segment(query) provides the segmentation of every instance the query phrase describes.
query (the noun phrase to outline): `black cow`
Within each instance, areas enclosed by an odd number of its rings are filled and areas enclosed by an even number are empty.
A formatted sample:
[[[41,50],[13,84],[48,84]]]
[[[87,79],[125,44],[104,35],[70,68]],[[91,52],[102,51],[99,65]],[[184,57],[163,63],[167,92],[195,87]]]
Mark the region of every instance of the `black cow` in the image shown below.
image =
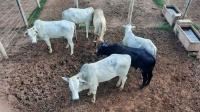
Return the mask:
[[[137,48],[133,48],[129,47],[119,44],[115,43],[111,45],[108,45],[108,40],[104,40],[98,47],[97,56],[106,55],[108,56],[112,54],[127,54],[131,56],[131,66],[135,68],[135,69],[140,68],[142,72],[143,79],[143,83],[142,84],[140,87],[141,89],[145,86],[149,85],[153,75],[152,71],[153,71],[156,61],[154,57],[144,49]]]

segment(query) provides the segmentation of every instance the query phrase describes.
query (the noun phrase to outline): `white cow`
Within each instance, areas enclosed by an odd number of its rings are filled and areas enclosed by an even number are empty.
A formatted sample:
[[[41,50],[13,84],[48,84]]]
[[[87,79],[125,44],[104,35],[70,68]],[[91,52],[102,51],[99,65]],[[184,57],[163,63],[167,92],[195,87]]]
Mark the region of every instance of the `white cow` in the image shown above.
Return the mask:
[[[89,7],[84,9],[74,8],[70,8],[62,12],[62,19],[70,21],[75,23],[76,24],[80,24],[85,23],[86,27],[86,38],[88,38],[88,33],[90,25],[90,24],[92,21],[92,17],[94,10],[92,7]]]
[[[78,92],[83,91],[81,90],[89,89],[88,95],[94,94],[93,95],[92,102],[95,103],[96,97],[96,92],[100,82],[108,81],[117,76],[119,76],[119,79],[116,85],[118,88],[120,85],[120,90],[122,90],[126,81],[128,72],[131,64],[131,58],[129,55],[125,54],[112,54],[112,55],[97,62],[88,64],[84,64],[81,68],[80,72],[76,75],[69,78],[62,77],[65,81],[69,83],[69,87],[72,93],[72,99],[74,100],[78,100],[79,98]]]
[[[93,21],[94,31],[95,37],[95,41],[97,39],[96,36],[96,35],[100,38],[96,41],[102,42],[103,41],[103,37],[105,33],[106,29],[106,20],[104,16],[104,13],[102,9],[95,9],[94,12]]]
[[[33,43],[37,43],[37,36],[40,39],[44,40],[48,46],[49,50],[49,53],[52,53],[51,43],[50,42],[50,38],[58,38],[63,37],[68,40],[68,43],[66,47],[67,49],[70,45],[71,51],[70,55],[74,54],[73,53],[74,45],[72,40],[74,35],[74,31],[76,34],[76,27],[74,23],[69,21],[64,20],[58,21],[47,21],[37,20],[34,22],[34,26],[29,29],[27,29],[26,33],[25,31],[25,35],[27,35],[31,38],[32,42]]]
[[[134,48],[140,48],[144,49],[148,52],[156,59],[156,56],[157,48],[150,39],[148,39],[142,38],[137,36],[132,33],[132,28],[135,28],[135,26],[132,26],[129,24],[122,27],[126,28],[125,29],[125,35],[122,42],[124,45]]]
[[[77,8],[78,8],[78,0],[74,0],[74,7]]]

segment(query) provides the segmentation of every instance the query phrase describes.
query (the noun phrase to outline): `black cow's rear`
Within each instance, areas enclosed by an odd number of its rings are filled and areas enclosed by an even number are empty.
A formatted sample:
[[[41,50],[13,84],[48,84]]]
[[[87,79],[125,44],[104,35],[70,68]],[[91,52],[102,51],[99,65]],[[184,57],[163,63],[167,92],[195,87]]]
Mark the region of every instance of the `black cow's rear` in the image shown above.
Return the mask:
[[[98,46],[98,51],[96,55],[98,56],[102,55],[106,55],[108,56],[112,54],[127,54],[131,56],[131,66],[137,69],[138,68],[140,68],[142,72],[143,80],[143,82],[140,88],[144,88],[142,87],[149,85],[150,82],[153,75],[153,73],[152,72],[156,62],[155,58],[145,50],[143,49],[138,48],[134,48],[128,47],[120,44],[114,43],[116,44],[109,45],[108,46],[107,41],[105,42],[104,40],[104,43],[103,41],[99,47]]]

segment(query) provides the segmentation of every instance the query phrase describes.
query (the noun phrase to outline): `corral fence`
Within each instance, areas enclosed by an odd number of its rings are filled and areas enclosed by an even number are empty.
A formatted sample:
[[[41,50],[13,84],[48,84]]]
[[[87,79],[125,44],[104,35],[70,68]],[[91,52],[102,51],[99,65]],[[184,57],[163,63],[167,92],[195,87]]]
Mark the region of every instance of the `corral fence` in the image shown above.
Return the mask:
[[[0,37],[0,44],[3,45],[4,48],[3,49],[7,49],[9,48],[9,44],[11,44],[13,40],[14,39],[20,36],[25,28],[28,27],[28,19],[35,8],[40,7],[40,0],[0,0]],[[0,48],[0,60],[2,59],[3,52],[2,52],[2,48]],[[1,45],[0,47],[2,47]],[[2,56],[1,54],[2,53]]]

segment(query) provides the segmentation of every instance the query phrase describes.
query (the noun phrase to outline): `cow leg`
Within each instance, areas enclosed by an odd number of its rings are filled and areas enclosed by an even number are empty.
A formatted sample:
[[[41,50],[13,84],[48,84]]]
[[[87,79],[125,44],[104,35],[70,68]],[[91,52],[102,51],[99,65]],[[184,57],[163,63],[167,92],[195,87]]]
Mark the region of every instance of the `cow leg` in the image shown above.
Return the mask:
[[[71,49],[71,51],[70,55],[72,55],[74,50],[74,45],[71,37],[70,39],[69,37],[68,41],[68,45],[66,47],[69,45]]]
[[[121,91],[124,87],[125,83],[127,79],[127,77],[125,76],[121,78],[122,85],[121,83],[120,89]]]
[[[91,101],[93,102],[91,103],[95,103],[96,99],[96,94],[93,94],[93,97]]]
[[[69,44],[68,42],[65,48],[69,48]]]
[[[93,43],[94,41],[94,46],[96,49],[97,45],[97,35],[95,34],[94,33],[95,37]]]
[[[92,93],[93,95],[91,102],[95,103],[96,99],[96,96],[97,86],[92,86],[94,87],[90,88],[89,93]]]
[[[91,91],[90,89],[88,93],[87,92],[88,96],[90,96],[92,92]]]
[[[147,73],[146,72],[142,72],[143,80],[143,82],[141,86],[140,87],[141,90],[146,84],[147,80]]]
[[[85,23],[86,27],[86,38],[89,39],[88,37],[89,27],[90,27],[90,23]]]
[[[48,39],[44,39],[44,40],[46,43],[48,47],[49,51],[49,53],[52,53],[52,49],[51,44],[49,38]]]
[[[121,77],[119,77],[119,79],[116,85],[118,87],[119,87],[122,81]]]
[[[152,72],[152,71],[148,73],[148,78],[147,82],[145,86],[149,85],[153,75]]]

